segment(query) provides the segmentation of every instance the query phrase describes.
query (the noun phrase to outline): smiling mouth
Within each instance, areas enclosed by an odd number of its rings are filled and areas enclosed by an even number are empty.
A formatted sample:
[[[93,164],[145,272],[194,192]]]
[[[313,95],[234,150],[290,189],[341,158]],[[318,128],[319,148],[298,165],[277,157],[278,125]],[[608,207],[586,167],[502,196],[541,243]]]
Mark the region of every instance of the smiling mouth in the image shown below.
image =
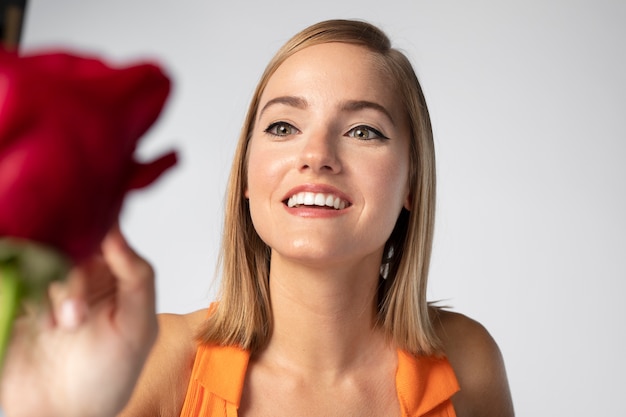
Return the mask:
[[[301,192],[293,195],[285,201],[286,205],[291,208],[305,207],[322,208],[340,210],[350,206],[349,202],[338,197],[332,194],[317,193],[309,192]]]

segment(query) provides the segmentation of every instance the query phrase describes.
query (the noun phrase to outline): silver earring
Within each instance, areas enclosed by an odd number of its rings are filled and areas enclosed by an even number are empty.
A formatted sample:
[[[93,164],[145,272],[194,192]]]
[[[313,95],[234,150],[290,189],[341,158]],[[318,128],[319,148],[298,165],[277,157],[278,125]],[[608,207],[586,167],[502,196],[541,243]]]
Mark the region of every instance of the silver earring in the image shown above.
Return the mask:
[[[380,268],[379,272],[381,277],[386,280],[388,278],[389,270],[389,263],[383,263],[380,267]]]

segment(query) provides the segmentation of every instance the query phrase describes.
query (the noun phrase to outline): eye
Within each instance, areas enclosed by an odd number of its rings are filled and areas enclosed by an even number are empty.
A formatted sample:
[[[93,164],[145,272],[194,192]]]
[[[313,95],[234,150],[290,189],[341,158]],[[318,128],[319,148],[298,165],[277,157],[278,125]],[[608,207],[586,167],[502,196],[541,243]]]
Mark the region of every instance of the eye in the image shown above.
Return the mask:
[[[362,140],[381,139],[389,139],[379,131],[369,126],[364,125],[360,125],[351,129],[347,132],[346,136],[351,137]]]
[[[267,133],[276,136],[286,136],[296,134],[300,131],[292,125],[286,122],[276,122],[269,125],[270,126],[263,131]]]

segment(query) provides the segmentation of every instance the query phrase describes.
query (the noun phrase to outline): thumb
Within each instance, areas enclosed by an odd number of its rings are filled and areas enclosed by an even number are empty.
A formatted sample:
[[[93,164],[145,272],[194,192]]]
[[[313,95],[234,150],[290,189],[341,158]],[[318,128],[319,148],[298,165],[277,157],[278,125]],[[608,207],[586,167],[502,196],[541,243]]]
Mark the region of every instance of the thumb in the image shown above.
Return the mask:
[[[121,232],[119,225],[115,225],[108,233],[102,244],[102,254],[110,269],[117,280],[117,305],[115,317],[120,330],[127,332],[127,336],[135,338],[137,343],[145,343],[146,338],[155,338],[157,326],[156,322],[154,273],[151,265],[134,251],[128,244]]]

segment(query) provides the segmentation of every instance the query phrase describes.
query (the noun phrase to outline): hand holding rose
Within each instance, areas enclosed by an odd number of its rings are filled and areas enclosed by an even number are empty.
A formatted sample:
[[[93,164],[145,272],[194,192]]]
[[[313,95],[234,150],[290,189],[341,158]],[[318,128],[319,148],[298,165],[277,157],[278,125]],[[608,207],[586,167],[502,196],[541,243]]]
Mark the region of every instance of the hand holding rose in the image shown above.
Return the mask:
[[[0,401],[7,417],[93,417],[117,415],[129,399],[143,365],[157,334],[154,300],[154,282],[151,267],[128,246],[118,229],[114,227],[104,240],[101,255],[95,255],[82,261],[80,265],[72,269],[67,281],[54,283],[50,290],[52,308],[37,316],[24,316],[18,319],[0,385]],[[32,330],[38,326],[36,335]]]
[[[150,64],[113,68],[96,59],[61,52],[23,57],[0,51],[0,371],[14,318],[19,315],[1,383],[0,400],[10,415],[71,415],[73,409],[80,416],[113,415],[128,398],[156,333],[152,268],[128,247],[115,225],[127,192],[150,184],[177,161],[173,151],[147,164],[140,163],[133,158],[137,142],[158,117],[169,93],[170,82],[157,66]],[[52,309],[30,313],[48,297],[49,293]],[[63,278],[67,268],[74,265],[67,282],[50,285],[51,281]]]

